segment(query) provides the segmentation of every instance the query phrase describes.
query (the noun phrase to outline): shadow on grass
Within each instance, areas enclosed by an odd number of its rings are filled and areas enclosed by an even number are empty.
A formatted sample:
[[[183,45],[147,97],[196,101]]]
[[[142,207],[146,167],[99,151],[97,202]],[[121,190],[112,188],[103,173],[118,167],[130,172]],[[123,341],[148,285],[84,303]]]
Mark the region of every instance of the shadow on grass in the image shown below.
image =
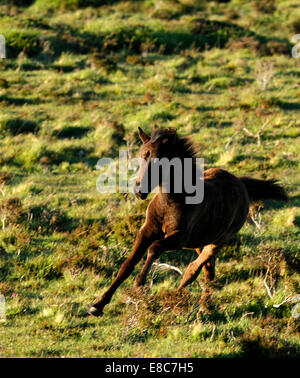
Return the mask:
[[[67,126],[62,129],[58,130],[54,130],[52,134],[54,136],[58,139],[63,139],[70,138],[79,139],[85,136],[91,129],[90,127],[78,126]]]
[[[267,142],[272,141],[277,141],[282,139],[286,139],[297,138],[300,136],[300,131],[295,131],[294,133],[289,135],[284,133],[279,133],[275,135],[274,135],[270,133],[263,134],[261,137],[262,140]],[[299,105],[300,107],[300,104]]]
[[[58,151],[54,151],[46,150],[41,156],[39,161],[41,164],[54,165],[58,165],[64,162],[67,162],[71,164],[82,163],[87,165],[92,168],[95,168],[96,164],[99,159],[99,157],[92,154],[92,149],[90,148],[79,147],[73,146],[69,146],[71,147],[66,147]]]
[[[268,200],[264,202],[264,210],[277,210],[290,207],[294,207],[292,206],[288,206],[291,204],[282,201]]]
[[[290,198],[290,202],[288,203],[292,206],[291,207],[297,206],[295,207],[300,207],[300,195],[294,195],[296,196],[291,196]]]
[[[235,353],[220,353],[215,357],[234,358],[255,358],[253,359],[262,358],[300,358],[300,352],[299,348],[295,345],[285,340],[281,340],[275,339],[271,337],[267,339],[266,337],[257,336],[253,337],[254,336],[243,335],[245,336],[240,337],[240,351]]]
[[[211,111],[219,109],[217,108],[219,107],[215,107],[202,105],[200,106],[199,106],[195,109],[200,112],[207,111]]]
[[[35,99],[20,97],[13,97],[5,95],[1,95],[0,98],[0,103],[3,102],[9,105],[21,105],[30,104],[28,105],[37,104],[35,105],[40,104],[45,102],[40,99],[34,98]]]
[[[212,121],[207,121],[206,125],[208,128],[211,127],[231,127],[233,123],[234,122],[230,122],[222,121],[221,122],[216,120],[210,120]]]
[[[279,100],[278,99],[277,105],[283,110],[290,110],[299,111],[300,109],[300,103],[291,102],[287,102]]]
[[[294,220],[294,224],[299,228],[300,228],[300,216],[296,216]]]

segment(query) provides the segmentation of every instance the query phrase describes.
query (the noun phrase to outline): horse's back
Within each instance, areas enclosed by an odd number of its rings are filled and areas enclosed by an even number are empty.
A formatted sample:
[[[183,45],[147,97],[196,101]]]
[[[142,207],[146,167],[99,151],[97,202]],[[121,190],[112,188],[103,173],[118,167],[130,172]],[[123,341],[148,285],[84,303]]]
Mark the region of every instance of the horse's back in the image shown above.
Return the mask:
[[[247,217],[249,210],[249,200],[246,188],[238,178],[225,170],[217,168],[214,168],[204,171],[204,198],[202,203],[194,207],[185,207],[186,212],[185,217],[192,220],[189,224],[189,244],[194,247],[198,244],[203,245],[213,243],[220,244],[224,243],[234,235],[243,225]]]

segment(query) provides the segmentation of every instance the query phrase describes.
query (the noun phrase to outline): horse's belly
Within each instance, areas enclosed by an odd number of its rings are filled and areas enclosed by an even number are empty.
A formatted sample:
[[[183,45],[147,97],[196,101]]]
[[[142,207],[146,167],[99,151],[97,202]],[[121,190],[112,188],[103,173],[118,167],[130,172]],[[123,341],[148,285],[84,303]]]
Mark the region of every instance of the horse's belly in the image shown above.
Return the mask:
[[[186,234],[187,236],[184,244],[188,248],[198,248],[210,244],[222,244],[228,241],[241,229],[247,218],[249,209],[249,204],[246,198],[240,206],[235,207],[235,209],[229,212],[223,211],[216,211],[214,215],[210,215],[202,216],[190,223],[190,225],[187,224],[187,230]]]

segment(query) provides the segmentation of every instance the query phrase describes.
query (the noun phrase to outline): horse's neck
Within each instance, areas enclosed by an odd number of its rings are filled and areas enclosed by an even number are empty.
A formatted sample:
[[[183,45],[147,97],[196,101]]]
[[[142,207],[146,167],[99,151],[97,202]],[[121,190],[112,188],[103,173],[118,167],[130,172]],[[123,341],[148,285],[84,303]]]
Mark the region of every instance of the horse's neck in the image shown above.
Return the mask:
[[[161,198],[164,202],[168,202],[172,201],[177,202],[181,202],[179,203],[185,202],[186,196],[189,194],[186,192],[186,188],[184,180],[185,180],[185,170],[184,157],[181,158],[179,157],[181,161],[182,175],[181,174],[182,184],[181,182],[182,193],[178,193],[174,192],[174,187],[172,184],[170,192],[166,193],[164,189],[165,186],[164,183],[159,185],[159,194]],[[195,176],[198,176],[200,180],[200,171],[196,164],[196,161],[193,157],[192,161],[192,180],[195,181]],[[170,182],[174,184],[174,176],[173,174],[170,178]],[[188,178],[190,181],[191,177]],[[175,174],[176,176],[176,171]]]

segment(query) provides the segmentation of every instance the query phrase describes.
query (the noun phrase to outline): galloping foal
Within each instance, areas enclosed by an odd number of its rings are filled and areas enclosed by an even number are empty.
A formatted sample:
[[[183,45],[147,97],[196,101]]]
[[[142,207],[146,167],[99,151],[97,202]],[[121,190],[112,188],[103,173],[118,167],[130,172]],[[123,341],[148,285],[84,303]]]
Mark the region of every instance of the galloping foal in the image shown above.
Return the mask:
[[[246,220],[249,210],[249,204],[261,200],[269,199],[287,201],[288,197],[285,190],[273,180],[259,180],[246,177],[237,177],[222,169],[215,168],[204,171],[204,196],[202,203],[187,205],[186,200],[189,194],[184,191],[180,193],[171,190],[167,194],[163,188],[165,184],[162,174],[158,183],[159,190],[150,203],[147,209],[145,222],[139,231],[131,253],[120,269],[117,276],[109,288],[95,304],[89,309],[89,313],[95,316],[101,315],[105,305],[109,303],[115,291],[128,276],[133,272],[134,268],[148,249],[146,261],[140,273],[135,280],[135,286],[137,287],[145,284],[147,275],[153,262],[164,252],[170,250],[179,250],[185,248],[194,248],[199,255],[196,260],[190,263],[179,286],[179,290],[195,280],[203,267],[206,280],[213,280],[215,273],[215,257],[218,250],[229,242],[240,229]],[[188,138],[178,136],[175,128],[162,128],[155,131],[151,137],[146,134],[139,128],[139,135],[143,143],[140,152],[140,157],[147,163],[141,166],[135,189],[136,196],[144,200],[155,187],[151,187],[150,173],[151,161],[166,158],[171,159],[178,158],[182,161],[186,158],[190,158],[194,165],[193,172],[197,172],[196,164],[195,151],[192,144]],[[193,179],[199,180],[203,179],[195,173]],[[168,178],[172,181],[172,177]]]

